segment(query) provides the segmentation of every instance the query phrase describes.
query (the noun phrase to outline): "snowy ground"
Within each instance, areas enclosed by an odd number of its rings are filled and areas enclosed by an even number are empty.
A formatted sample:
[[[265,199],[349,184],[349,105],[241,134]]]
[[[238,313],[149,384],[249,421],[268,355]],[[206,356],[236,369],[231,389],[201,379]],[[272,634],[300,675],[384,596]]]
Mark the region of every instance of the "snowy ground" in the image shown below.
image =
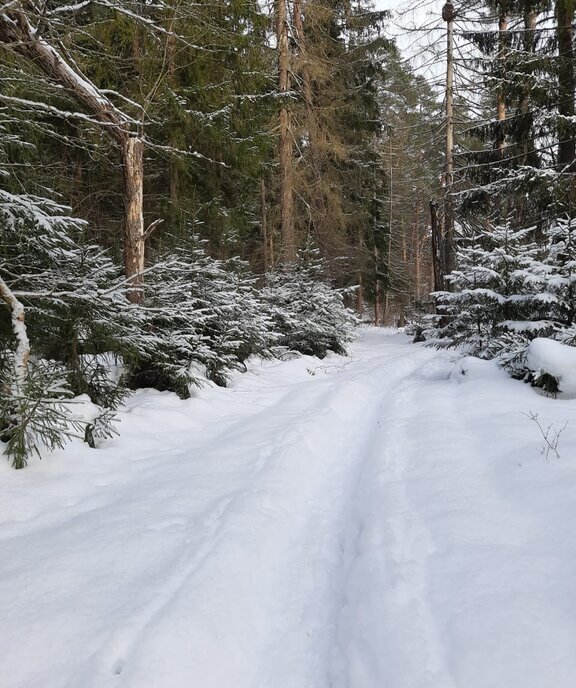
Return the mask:
[[[433,352],[387,331],[365,330],[348,358],[304,359],[261,365],[236,378],[231,389],[205,389],[186,403],[167,393],[138,392],[122,415],[121,436],[97,451],[79,444],[16,473],[0,461],[0,687],[14,688],[574,688],[576,680],[576,400],[550,400],[499,373],[491,364],[468,360],[455,364],[451,354]],[[570,423],[559,438],[560,459],[542,456],[540,432],[528,413],[538,412],[542,425]]]

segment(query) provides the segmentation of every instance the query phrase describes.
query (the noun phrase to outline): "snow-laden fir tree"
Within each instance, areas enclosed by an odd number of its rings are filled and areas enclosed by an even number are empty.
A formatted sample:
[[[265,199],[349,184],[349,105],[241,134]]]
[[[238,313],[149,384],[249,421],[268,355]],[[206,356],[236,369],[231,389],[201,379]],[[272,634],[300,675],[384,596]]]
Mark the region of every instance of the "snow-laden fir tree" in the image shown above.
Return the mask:
[[[12,190],[10,168],[5,146],[24,146],[17,136],[4,129],[0,151],[0,296],[6,307],[0,310],[0,425],[1,439],[7,442],[7,454],[15,467],[22,467],[29,456],[44,446],[52,449],[63,446],[67,438],[84,432],[87,424],[76,417],[68,401],[74,395],[68,368],[50,356],[40,357],[49,350],[55,333],[69,318],[62,313],[71,297],[76,296],[82,301],[90,290],[90,285],[83,282],[84,257],[71,236],[82,232],[83,222],[69,215],[67,209],[47,198]],[[108,425],[102,432],[109,435],[110,429]],[[46,317],[51,307],[51,317]]]
[[[150,386],[188,396],[191,384],[197,383],[200,370],[220,384],[251,355],[270,356],[288,348],[323,357],[327,350],[343,351],[345,342],[351,338],[354,318],[344,305],[342,293],[322,281],[318,262],[295,265],[271,276],[264,290],[256,289],[256,279],[239,260],[224,262],[211,258],[200,243],[159,259],[147,272],[144,303],[133,303],[128,299],[129,281],[103,248],[82,244],[83,223],[66,215],[66,209],[47,199],[19,197],[3,191],[0,208],[3,220],[0,241],[0,273],[9,292],[26,315],[25,340],[30,342],[24,371],[17,367],[18,338],[10,330],[10,309],[2,310],[2,400],[0,411],[3,440],[8,442],[7,450],[15,465],[21,468],[33,452],[62,446],[68,438],[83,435],[92,445],[99,436],[110,436],[112,413],[130,388]],[[75,416],[72,396],[86,393],[103,411],[89,422]]]
[[[563,329],[573,327],[576,319],[576,218],[562,217],[552,223],[547,232],[548,241],[547,256],[544,262],[549,269],[548,278],[548,289],[557,296],[554,313],[560,337]]]
[[[547,289],[556,296],[553,313],[555,320],[555,329],[554,338],[566,344],[576,346],[576,219],[565,216],[557,219],[549,228],[547,234],[548,238],[547,257],[544,262],[548,270],[547,281]]]
[[[279,345],[293,351],[322,358],[330,351],[343,354],[347,343],[352,340],[354,328],[357,323],[356,315],[346,307],[344,300],[344,290],[334,288],[326,278],[326,262],[318,258],[317,252],[308,250],[300,254],[299,260],[291,264],[285,265],[266,275],[266,284],[262,291],[262,297],[273,319],[275,328],[280,334]]]
[[[208,256],[205,242],[198,242],[193,246],[183,246],[177,252],[167,256],[147,275],[144,306],[121,312],[126,328],[130,328],[135,312],[140,319],[139,332],[133,332],[134,348],[125,354],[133,364],[128,384],[133,387],[149,386],[176,391],[180,396],[188,397],[189,386],[197,381],[194,371],[203,370],[208,377],[219,384],[224,384],[231,370],[244,369],[244,361],[251,355],[268,356],[278,336],[274,333],[272,318],[266,312],[256,288],[256,277],[250,273],[242,262],[235,260],[224,262]]]
[[[531,239],[534,229],[513,229],[509,219],[503,223],[479,232],[472,238],[462,240],[457,253],[458,269],[448,276],[453,291],[437,293],[442,318],[438,318],[438,328],[429,333],[437,344],[459,347],[470,354],[484,358],[498,358],[516,373],[521,367],[522,353],[528,341],[537,336],[548,336],[554,331],[555,323],[550,310],[556,307],[557,296],[547,289],[547,277],[549,270],[540,259],[540,249]]]

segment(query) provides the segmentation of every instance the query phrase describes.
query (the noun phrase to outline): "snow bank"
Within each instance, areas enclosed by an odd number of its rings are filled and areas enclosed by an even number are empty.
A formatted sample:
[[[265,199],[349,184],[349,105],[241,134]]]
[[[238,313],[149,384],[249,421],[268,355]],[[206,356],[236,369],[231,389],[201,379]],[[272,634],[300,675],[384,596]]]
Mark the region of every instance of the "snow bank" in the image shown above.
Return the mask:
[[[576,348],[561,343],[547,338],[536,338],[529,345],[527,352],[527,367],[536,373],[544,372],[558,378],[560,391],[570,394],[576,394]]]
[[[508,377],[507,373],[498,366],[495,360],[486,360],[471,356],[465,356],[458,359],[454,365],[452,376],[458,383],[467,382],[474,380],[484,380],[488,378],[498,378],[503,379]]]

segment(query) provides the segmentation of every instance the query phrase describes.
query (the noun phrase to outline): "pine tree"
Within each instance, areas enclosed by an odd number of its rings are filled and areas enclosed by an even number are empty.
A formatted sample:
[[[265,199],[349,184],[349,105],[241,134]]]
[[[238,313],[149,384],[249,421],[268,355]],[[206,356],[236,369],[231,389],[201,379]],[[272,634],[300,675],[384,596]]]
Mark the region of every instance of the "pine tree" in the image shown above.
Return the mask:
[[[68,214],[68,209],[50,199],[30,194],[10,192],[11,172],[6,149],[8,145],[20,147],[23,143],[15,136],[5,132],[0,148],[0,188],[0,294],[9,310],[0,310],[0,431],[7,444],[7,454],[16,468],[22,468],[32,453],[38,453],[41,447],[58,448],[69,438],[85,432],[87,424],[76,416],[69,402],[74,393],[73,371],[50,355],[50,343],[54,343],[55,333],[65,328],[67,336],[58,338],[67,351],[73,346],[67,337],[72,326],[71,310],[81,304],[80,310],[97,297],[92,290],[95,274],[102,280],[102,268],[99,258],[100,250],[91,247],[84,253],[70,236],[81,234],[84,223]],[[109,435],[111,418],[107,416],[106,421],[97,423],[99,432]],[[92,280],[84,278],[92,268]],[[59,348],[60,358],[65,357]]]
[[[326,263],[318,255],[318,250],[307,249],[300,253],[298,261],[280,267],[266,275],[266,281],[262,294],[266,310],[273,319],[275,331],[279,333],[278,345],[290,351],[295,351],[308,355],[324,358],[330,351],[343,355],[346,351],[346,343],[352,340],[354,327],[357,322],[353,313],[345,306],[343,290],[334,288],[328,281]]]
[[[479,355],[496,356],[518,374],[523,370],[523,358],[528,342],[536,336],[557,337],[572,321],[570,278],[562,272],[571,261],[560,256],[569,254],[571,217],[573,212],[573,133],[570,127],[570,103],[574,97],[574,80],[570,65],[573,6],[557,2],[555,8],[537,0],[507,1],[480,3],[493,13],[485,30],[465,34],[480,50],[475,65],[484,75],[485,96],[479,110],[485,119],[477,124],[472,122],[467,151],[461,141],[461,160],[464,164],[459,179],[459,210],[462,233],[461,263],[450,279],[457,291],[454,297],[440,296],[445,309],[440,334],[454,337]],[[505,259],[503,263],[495,258],[499,255]]]
[[[458,268],[449,275],[453,290],[438,294],[442,315],[440,328],[433,334],[440,336],[441,345],[458,346],[469,354],[485,358],[498,358],[516,372],[527,342],[535,336],[549,336],[554,330],[555,322],[549,315],[550,304],[556,303],[556,296],[546,290],[547,270],[539,258],[540,250],[530,237],[534,230],[514,230],[509,219],[505,224],[489,227],[468,240],[463,240],[457,256]]]

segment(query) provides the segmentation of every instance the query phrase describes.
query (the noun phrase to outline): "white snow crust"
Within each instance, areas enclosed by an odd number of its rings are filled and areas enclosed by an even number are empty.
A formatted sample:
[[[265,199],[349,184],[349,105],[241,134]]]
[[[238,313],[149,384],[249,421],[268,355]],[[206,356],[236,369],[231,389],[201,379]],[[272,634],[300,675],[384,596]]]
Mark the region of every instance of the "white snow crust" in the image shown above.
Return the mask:
[[[576,683],[576,424],[568,424],[559,443],[560,459],[544,460],[538,428],[523,414],[534,411],[543,422],[560,425],[574,416],[576,401],[539,397],[530,387],[499,374],[493,363],[467,358],[456,364],[450,355],[411,344],[408,336],[367,328],[351,349],[351,356],[255,364],[228,389],[207,387],[187,402],[154,390],[135,393],[121,414],[121,435],[94,451],[79,442],[15,472],[0,461],[0,686],[9,688],[573,688]]]

